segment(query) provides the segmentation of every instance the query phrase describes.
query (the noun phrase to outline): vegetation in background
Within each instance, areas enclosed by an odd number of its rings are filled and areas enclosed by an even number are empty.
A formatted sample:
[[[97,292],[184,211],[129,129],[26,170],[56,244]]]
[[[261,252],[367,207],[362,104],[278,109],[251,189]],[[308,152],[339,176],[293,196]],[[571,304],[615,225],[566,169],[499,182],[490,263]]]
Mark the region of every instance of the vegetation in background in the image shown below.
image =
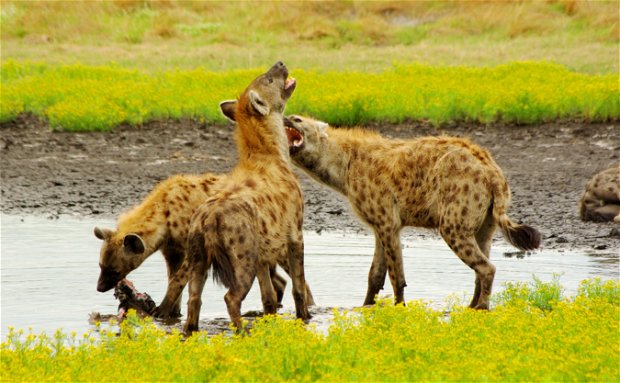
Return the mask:
[[[595,279],[583,281],[575,297],[564,297],[556,281],[510,285],[492,311],[484,312],[456,306],[448,317],[419,302],[409,302],[407,307],[384,301],[372,307],[334,313],[334,321],[326,335],[297,321],[277,316],[266,317],[256,322],[250,336],[207,335],[200,333],[184,341],[178,332],[167,334],[149,321],[143,322],[133,315],[121,325],[121,335],[105,330],[98,335],[86,334],[82,337],[64,334],[60,330],[52,337],[11,330],[1,348],[0,380],[5,381],[194,381],[272,381],[276,380],[317,381],[619,381],[618,361],[620,357],[620,282]],[[546,309],[537,307],[541,297],[551,304]]]
[[[291,74],[298,79],[298,87],[287,108],[287,112],[314,116],[335,125],[356,125],[373,121],[398,122],[409,119],[428,120],[437,125],[449,122],[471,121],[485,123],[497,121],[522,124],[539,123],[561,118],[575,118],[593,121],[617,120],[620,116],[620,94],[616,75],[586,75],[572,72],[561,66],[548,63],[514,63],[491,68],[449,67],[433,67],[422,65],[397,65],[380,73],[292,70]],[[48,119],[53,129],[75,131],[107,130],[124,123],[134,125],[158,118],[195,118],[210,122],[224,121],[217,106],[222,100],[236,97],[261,70],[237,70],[225,72],[212,72],[201,69],[190,71],[167,71],[154,74],[112,66],[93,67],[78,65],[53,66],[44,64],[23,64],[11,61],[2,65],[0,121],[9,121],[21,113],[28,112]]]
[[[619,26],[617,1],[537,0],[513,1],[332,1],[328,2],[276,1],[259,2],[114,0],[110,1],[2,1],[0,24],[2,28],[2,58],[7,59],[44,61],[50,63],[79,63],[93,65],[116,63],[121,66],[146,70],[205,67],[210,70],[251,69],[281,59],[296,68],[310,69],[380,71],[390,67],[394,61],[407,63],[414,61],[432,65],[458,65],[477,66],[496,65],[513,61],[548,60],[562,64],[573,70],[591,73],[618,73],[618,51]]]

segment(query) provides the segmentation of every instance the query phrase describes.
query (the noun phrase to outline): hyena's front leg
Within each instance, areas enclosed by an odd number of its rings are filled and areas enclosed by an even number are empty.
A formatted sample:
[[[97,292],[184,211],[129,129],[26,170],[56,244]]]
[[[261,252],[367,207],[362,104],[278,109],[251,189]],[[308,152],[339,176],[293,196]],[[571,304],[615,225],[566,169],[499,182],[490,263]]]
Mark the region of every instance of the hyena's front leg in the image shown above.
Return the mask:
[[[383,247],[385,261],[393,289],[395,298],[395,304],[404,303],[404,287],[406,287],[402,258],[402,254],[399,234],[400,230],[392,229],[383,230],[379,229],[376,232]]]
[[[385,263],[383,246],[379,238],[378,234],[375,233],[375,251],[368,277],[368,288],[365,300],[363,305],[373,305],[375,302],[375,298],[379,291],[383,288],[387,272],[386,263]]]
[[[182,296],[182,292],[188,281],[190,275],[189,271],[190,267],[187,257],[180,267],[169,281],[167,290],[164,298],[161,303],[156,309],[153,315],[155,318],[167,319],[171,317],[175,317],[174,313],[178,310],[180,317],[180,310],[179,306]]]
[[[289,265],[289,274],[293,283],[293,293],[296,309],[296,316],[306,321],[312,318],[308,310],[306,295],[307,290],[306,286],[304,268],[304,246],[302,238],[300,234],[300,239],[296,241],[292,241],[289,245],[289,257],[288,261]]]
[[[171,289],[171,285],[175,283],[176,275],[183,263],[185,256],[185,252],[181,251],[176,248],[169,247],[161,249],[166,261],[168,280],[167,294]],[[178,293],[178,298],[168,316],[172,318],[177,318],[181,317],[181,302],[182,294]],[[186,280],[181,289],[181,293],[187,282]]]

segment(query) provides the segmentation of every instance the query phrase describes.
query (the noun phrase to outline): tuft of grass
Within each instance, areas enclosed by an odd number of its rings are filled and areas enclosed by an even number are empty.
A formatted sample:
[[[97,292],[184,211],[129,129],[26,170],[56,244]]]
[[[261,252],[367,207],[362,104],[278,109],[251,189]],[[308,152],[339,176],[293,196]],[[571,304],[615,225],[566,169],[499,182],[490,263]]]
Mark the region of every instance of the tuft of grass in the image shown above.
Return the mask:
[[[550,282],[545,282],[533,275],[533,281],[528,283],[518,282],[509,282],[505,284],[504,289],[500,294],[494,296],[494,300],[499,304],[519,302],[524,302],[528,305],[544,311],[551,311],[555,305],[562,300],[563,296],[564,290],[559,281],[561,275],[555,274]],[[600,280],[590,282],[594,285],[602,287]],[[601,290],[594,293],[593,296],[603,292]],[[605,291],[612,291],[614,290],[605,288]]]
[[[526,62],[483,68],[461,67],[433,67],[419,64],[397,65],[379,73],[291,70],[299,85],[287,108],[288,113],[307,114],[324,120],[334,125],[353,125],[374,122],[400,122],[408,120],[427,120],[436,125],[466,121],[481,123],[501,122],[519,124],[531,124],[568,118],[596,121],[618,120],[620,116],[620,93],[615,75],[589,75],[572,72],[559,65],[541,62]],[[224,122],[217,105],[220,101],[237,96],[251,79],[261,72],[257,69],[215,72],[200,69],[189,71],[176,70],[151,73],[114,66],[54,65],[24,63],[9,61],[2,64],[2,104],[0,108],[0,121],[8,121],[23,112],[29,112],[48,119],[53,129],[73,131],[108,130],[120,124],[139,125],[149,120],[161,118],[195,118],[210,122]]]
[[[1,346],[0,377],[2,381],[121,381],[129,380],[152,381],[281,381],[567,381],[618,381],[620,377],[618,366],[620,334],[620,282],[588,280],[575,298],[560,297],[550,310],[538,310],[535,301],[524,300],[517,294],[508,294],[490,313],[457,307],[446,320],[443,314],[420,302],[409,302],[406,307],[384,300],[372,307],[334,313],[333,323],[325,335],[297,320],[279,316],[269,316],[256,320],[250,335],[216,335],[211,337],[202,332],[184,340],[177,330],[167,334],[149,320],[141,320],[133,312],[120,326],[120,335],[102,328],[97,335],[86,333],[83,337],[58,331],[51,337],[11,329]],[[528,288],[530,295],[549,295],[548,286],[535,280]]]

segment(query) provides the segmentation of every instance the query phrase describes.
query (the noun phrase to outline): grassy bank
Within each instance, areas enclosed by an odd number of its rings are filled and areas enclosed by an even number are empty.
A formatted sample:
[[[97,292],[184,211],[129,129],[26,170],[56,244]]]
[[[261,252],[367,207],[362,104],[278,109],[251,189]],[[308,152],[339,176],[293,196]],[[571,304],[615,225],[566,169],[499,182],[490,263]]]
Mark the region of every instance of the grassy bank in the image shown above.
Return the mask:
[[[529,124],[567,118],[597,121],[617,120],[620,116],[620,93],[616,75],[591,75],[573,72],[560,65],[542,63],[515,63],[488,68],[472,67],[435,67],[418,64],[394,66],[378,73],[302,70],[291,67],[291,74],[298,79],[298,87],[287,108],[287,112],[315,116],[335,125],[352,125],[373,122],[400,122],[408,119],[428,120],[437,125],[449,122],[471,121],[480,123],[499,122]],[[161,118],[194,118],[212,122],[224,121],[217,107],[220,101],[236,97],[261,70],[240,70],[213,72],[202,69],[187,71],[178,70],[152,73],[113,66],[54,65],[8,61],[2,65],[0,121],[9,121],[21,113],[28,112],[47,119],[54,129],[74,131],[108,130],[123,123],[134,125]]]
[[[410,302],[407,307],[393,306],[386,301],[374,307],[335,314],[334,322],[326,336],[296,321],[273,316],[257,321],[250,336],[196,335],[184,342],[178,333],[167,335],[151,323],[132,317],[123,323],[120,337],[112,332],[104,332],[98,341],[91,334],[81,337],[59,333],[52,337],[30,334],[25,336],[14,330],[2,345],[2,366],[0,374],[1,381],[189,381],[264,381],[283,380],[306,381],[550,381],[618,381],[620,375],[618,367],[620,336],[620,284],[616,281],[587,280],[583,282],[575,297],[563,297],[561,287],[555,281],[547,283],[509,284],[502,294],[495,296],[496,306],[491,312],[481,312],[454,306],[449,318],[419,302]]]
[[[113,62],[123,67],[150,71],[204,67],[210,70],[252,69],[280,59],[302,69],[381,71],[390,67],[393,62],[420,62],[430,65],[456,65],[479,66],[497,65],[515,61],[546,60],[557,62],[573,70],[590,73],[618,73],[618,6],[616,1],[536,0],[512,1],[350,1],[328,2],[275,1],[249,2],[146,0],[80,1],[18,1],[2,0],[1,16],[3,59],[34,60],[52,63],[81,63],[89,65],[108,65]]]

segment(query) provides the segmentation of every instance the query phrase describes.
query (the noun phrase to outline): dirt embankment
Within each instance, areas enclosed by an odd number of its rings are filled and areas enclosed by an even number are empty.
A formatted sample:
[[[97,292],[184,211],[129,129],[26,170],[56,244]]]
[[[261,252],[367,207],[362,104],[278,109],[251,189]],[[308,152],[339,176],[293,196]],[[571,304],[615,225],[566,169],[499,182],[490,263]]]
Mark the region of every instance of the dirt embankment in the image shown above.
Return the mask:
[[[236,150],[232,134],[232,126],[210,126],[194,121],[155,121],[140,127],[121,127],[109,133],[76,133],[52,132],[45,122],[30,116],[23,116],[16,121],[0,125],[1,186],[2,212],[8,214],[31,214],[55,217],[64,214],[110,218],[139,202],[157,182],[175,173],[226,172],[236,163]],[[542,232],[546,248],[569,249],[587,249],[593,252],[618,253],[620,249],[618,226],[612,223],[582,223],[577,216],[577,203],[588,180],[596,173],[620,161],[620,123],[594,124],[568,122],[526,127],[461,125],[437,129],[425,124],[375,125],[371,127],[386,136],[397,138],[442,134],[466,136],[490,150],[498,164],[502,167],[513,192],[513,200],[509,214],[514,220],[535,226]],[[298,172],[305,194],[306,205],[305,230],[368,231],[352,213],[344,198]],[[435,236],[432,232],[407,229],[406,236]]]

